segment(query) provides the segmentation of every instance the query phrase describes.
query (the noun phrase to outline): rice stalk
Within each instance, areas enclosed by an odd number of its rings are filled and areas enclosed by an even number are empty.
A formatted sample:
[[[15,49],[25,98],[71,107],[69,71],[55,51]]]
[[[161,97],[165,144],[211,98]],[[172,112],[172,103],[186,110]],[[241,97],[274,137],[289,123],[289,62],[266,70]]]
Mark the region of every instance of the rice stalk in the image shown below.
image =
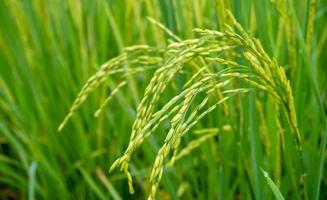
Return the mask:
[[[317,4],[318,4],[317,0],[310,0],[309,3],[309,10],[307,24],[306,40],[307,46],[307,50],[309,54],[311,51],[312,41],[314,30],[314,19],[316,12],[317,8]]]
[[[287,1],[283,0],[276,0],[274,2],[280,15],[280,20],[284,26],[284,28],[286,33],[287,49],[288,47],[289,64],[291,68],[293,74],[295,73],[297,65],[296,39],[295,35],[296,31],[295,23],[293,17],[290,12],[287,5]]]

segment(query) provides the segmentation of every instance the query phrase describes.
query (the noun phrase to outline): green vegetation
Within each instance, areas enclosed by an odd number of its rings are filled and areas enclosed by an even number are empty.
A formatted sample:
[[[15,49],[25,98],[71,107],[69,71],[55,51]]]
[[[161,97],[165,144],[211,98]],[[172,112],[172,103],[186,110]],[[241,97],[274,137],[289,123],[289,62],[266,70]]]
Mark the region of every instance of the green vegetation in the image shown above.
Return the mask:
[[[326,47],[327,41],[327,2],[322,0],[243,0],[204,0],[164,1],[104,0],[91,1],[81,0],[7,0],[0,3],[0,199],[217,199],[327,199],[327,164],[326,160],[327,124],[327,70],[324,65],[327,61]]]

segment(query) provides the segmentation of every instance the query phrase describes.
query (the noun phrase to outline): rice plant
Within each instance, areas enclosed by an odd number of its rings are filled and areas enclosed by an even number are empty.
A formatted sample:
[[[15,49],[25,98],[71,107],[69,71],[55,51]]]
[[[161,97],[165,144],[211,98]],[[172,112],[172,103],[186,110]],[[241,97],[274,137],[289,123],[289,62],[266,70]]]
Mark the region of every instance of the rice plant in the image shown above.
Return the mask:
[[[316,0],[300,1],[286,0],[258,1],[193,0],[179,1],[58,1],[25,1],[11,0],[0,3],[1,18],[3,22],[0,26],[0,118],[0,197],[4,199],[196,199],[324,199],[326,195],[326,149],[327,131],[326,70],[322,64],[327,60],[324,51],[326,43],[326,2]]]

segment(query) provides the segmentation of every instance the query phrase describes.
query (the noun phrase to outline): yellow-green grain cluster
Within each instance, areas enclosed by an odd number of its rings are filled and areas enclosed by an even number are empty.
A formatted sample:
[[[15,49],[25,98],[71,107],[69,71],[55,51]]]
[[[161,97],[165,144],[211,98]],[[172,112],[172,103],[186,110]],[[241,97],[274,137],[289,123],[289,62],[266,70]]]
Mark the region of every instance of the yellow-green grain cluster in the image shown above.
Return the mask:
[[[299,145],[301,141],[298,128],[296,115],[291,87],[284,70],[278,63],[265,52],[259,40],[251,37],[234,18],[228,10],[221,21],[229,21],[230,23],[225,25],[222,32],[213,30],[197,28],[193,30],[197,38],[182,40],[162,24],[151,18],[148,19],[175,40],[166,46],[158,47],[151,47],[147,45],[138,45],[126,48],[124,53],[102,65],[98,72],[88,80],[74,102],[68,114],[59,128],[60,131],[67,121],[84,101],[89,94],[93,90],[109,76],[119,72],[125,72],[127,70],[119,67],[125,63],[138,66],[134,68],[128,68],[130,75],[149,69],[145,66],[151,66],[155,71],[144,92],[143,97],[136,110],[137,114],[133,124],[129,143],[123,155],[112,164],[110,171],[118,167],[126,174],[130,193],[134,192],[131,172],[129,172],[129,165],[133,154],[148,136],[155,133],[161,123],[165,121],[169,122],[170,126],[163,144],[158,152],[153,165],[150,177],[151,191],[148,199],[155,199],[159,184],[165,167],[167,163],[171,165],[203,142],[213,137],[216,133],[206,135],[192,142],[178,153],[182,138],[191,129],[203,118],[211,113],[217,106],[222,105],[229,99],[235,95],[247,93],[252,88],[242,88],[229,83],[236,81],[241,81],[253,88],[259,89],[271,95],[274,99],[276,104],[284,106],[286,115]],[[184,84],[183,91],[175,96],[158,110],[158,102],[168,85],[172,83],[175,76],[182,71],[189,71],[193,73]],[[123,79],[99,107],[96,116],[103,110],[108,102],[127,82]],[[223,56],[225,52],[232,53],[236,56]],[[197,103],[193,99],[201,97],[201,102]],[[246,64],[240,64],[239,59],[242,59]],[[222,106],[228,111],[228,107]],[[226,130],[232,129],[228,126]],[[233,60],[234,57],[238,60]]]

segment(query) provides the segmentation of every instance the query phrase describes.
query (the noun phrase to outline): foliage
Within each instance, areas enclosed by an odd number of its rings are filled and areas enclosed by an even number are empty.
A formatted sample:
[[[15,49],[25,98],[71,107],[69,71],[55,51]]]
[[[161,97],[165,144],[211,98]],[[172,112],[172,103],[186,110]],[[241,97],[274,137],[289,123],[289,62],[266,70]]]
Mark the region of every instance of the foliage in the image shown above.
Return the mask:
[[[261,1],[190,0],[182,1],[116,1],[112,0],[86,1],[8,0],[0,3],[0,198],[8,199],[143,199],[150,195],[148,199],[275,199],[324,199],[327,195],[326,166],[327,114],[327,73],[323,64],[327,61],[325,52],[327,35],[326,16],[326,2],[316,0],[301,1],[283,0]],[[110,173],[108,165],[113,169],[119,166],[122,172],[114,171]]]

